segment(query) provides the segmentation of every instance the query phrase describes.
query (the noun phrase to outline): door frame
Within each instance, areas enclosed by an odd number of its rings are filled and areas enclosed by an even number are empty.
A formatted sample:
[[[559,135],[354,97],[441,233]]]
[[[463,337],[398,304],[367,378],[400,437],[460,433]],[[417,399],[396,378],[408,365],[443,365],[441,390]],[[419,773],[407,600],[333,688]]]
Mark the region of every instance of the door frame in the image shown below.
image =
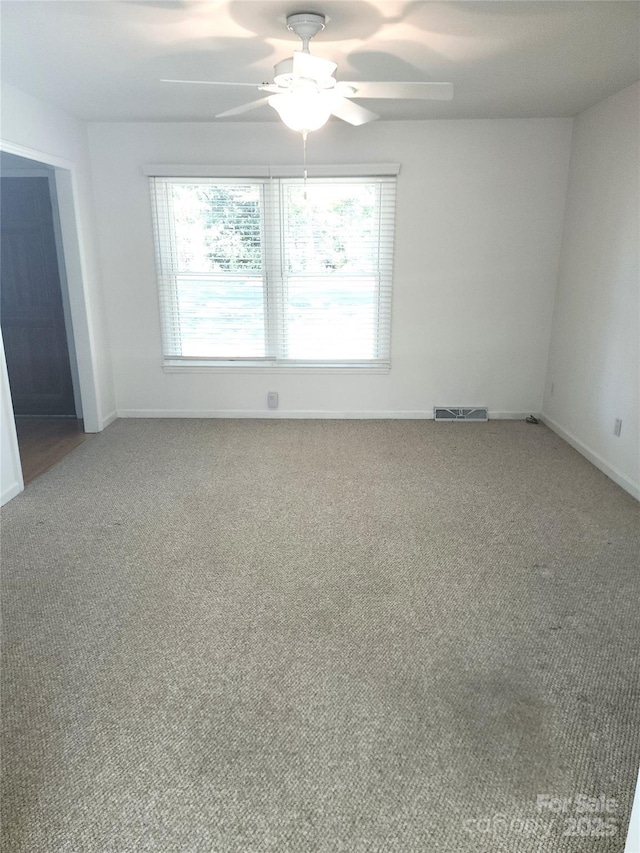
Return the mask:
[[[79,207],[77,185],[77,168],[74,163],[53,155],[0,139],[0,150],[30,160],[53,167],[58,207],[62,253],[60,261],[65,273],[73,333],[71,346],[75,349],[78,371],[78,381],[85,432],[99,432],[102,428],[98,400],[98,385],[96,375],[96,359],[88,308],[91,299],[86,286],[86,263],[80,237]]]
[[[16,428],[5,357],[2,335],[0,330],[0,428],[1,436],[0,459],[2,478],[2,492],[0,499],[2,506],[24,490],[24,484]]]

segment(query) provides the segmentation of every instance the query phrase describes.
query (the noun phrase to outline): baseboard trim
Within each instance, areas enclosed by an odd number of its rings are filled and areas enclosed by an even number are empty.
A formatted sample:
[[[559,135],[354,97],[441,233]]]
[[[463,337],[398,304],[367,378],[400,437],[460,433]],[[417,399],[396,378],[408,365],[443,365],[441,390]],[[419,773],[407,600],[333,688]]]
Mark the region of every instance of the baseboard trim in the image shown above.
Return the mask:
[[[108,426],[115,421],[118,417],[118,412],[114,410],[103,418],[100,422],[100,431],[104,430]]]
[[[609,464],[598,454],[592,450],[574,435],[544,413],[540,415],[540,420],[607,476],[636,499],[640,501],[640,486]]]
[[[241,418],[278,419],[433,419],[433,409],[410,411],[397,410],[361,411],[352,412],[317,410],[288,410],[280,409],[276,411],[262,410],[192,410],[158,409],[123,409],[117,411],[117,417],[124,418]],[[489,420],[522,420],[530,413],[489,411]]]
[[[489,420],[523,420],[532,414],[537,417],[537,413],[530,410],[523,412],[495,411],[489,410]]]
[[[7,503],[15,497],[24,490],[24,486],[22,482],[16,481],[2,493],[0,500],[0,505],[4,506]]]
[[[238,410],[183,410],[125,409],[118,411],[118,417],[123,418],[197,418],[234,419],[238,418],[257,419],[408,419],[426,419],[434,417],[432,412],[416,411],[368,411],[356,412],[313,410],[288,410],[280,409],[275,411],[242,409]]]

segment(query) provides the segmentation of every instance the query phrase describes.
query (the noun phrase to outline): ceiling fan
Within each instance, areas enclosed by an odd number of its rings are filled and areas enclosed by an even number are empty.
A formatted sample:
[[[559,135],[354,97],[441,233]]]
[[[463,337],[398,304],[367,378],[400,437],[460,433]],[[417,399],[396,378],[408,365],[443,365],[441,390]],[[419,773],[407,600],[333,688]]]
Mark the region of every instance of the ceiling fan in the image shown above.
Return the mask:
[[[301,13],[287,16],[286,27],[302,40],[302,49],[276,64],[274,82],[257,84],[245,83],[226,83],[214,81],[177,80],[164,79],[160,82],[212,85],[251,86],[269,94],[256,100],[217,114],[216,118],[238,115],[267,104],[273,107],[286,125],[306,136],[309,131],[320,129],[332,115],[355,126],[361,125],[379,118],[377,114],[350,100],[368,98],[395,99],[450,100],[453,96],[453,84],[436,82],[356,82],[337,81],[334,75],[338,64],[311,54],[309,50],[309,41],[326,26],[325,15],[313,13]]]

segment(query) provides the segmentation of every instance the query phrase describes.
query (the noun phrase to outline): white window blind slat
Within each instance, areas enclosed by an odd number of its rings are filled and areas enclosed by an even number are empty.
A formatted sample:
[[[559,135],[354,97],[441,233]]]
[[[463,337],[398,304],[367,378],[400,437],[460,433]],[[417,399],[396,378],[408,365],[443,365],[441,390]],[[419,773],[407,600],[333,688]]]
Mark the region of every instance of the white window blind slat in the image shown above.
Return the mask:
[[[390,355],[391,286],[395,200],[395,177],[385,175],[373,177],[279,178],[150,177],[165,364],[268,364],[272,366],[388,367]]]

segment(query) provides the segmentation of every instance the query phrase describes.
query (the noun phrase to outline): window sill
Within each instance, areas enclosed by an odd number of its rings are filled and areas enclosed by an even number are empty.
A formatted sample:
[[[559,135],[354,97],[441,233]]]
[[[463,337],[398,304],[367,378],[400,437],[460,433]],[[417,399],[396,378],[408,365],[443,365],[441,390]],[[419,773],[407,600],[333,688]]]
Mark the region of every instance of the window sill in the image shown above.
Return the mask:
[[[271,373],[276,374],[345,374],[356,375],[387,374],[391,371],[389,366],[313,366],[306,365],[294,366],[280,366],[271,364],[262,366],[241,364],[233,365],[226,365],[196,364],[190,365],[164,364],[162,368],[164,373],[198,373],[259,374]]]

